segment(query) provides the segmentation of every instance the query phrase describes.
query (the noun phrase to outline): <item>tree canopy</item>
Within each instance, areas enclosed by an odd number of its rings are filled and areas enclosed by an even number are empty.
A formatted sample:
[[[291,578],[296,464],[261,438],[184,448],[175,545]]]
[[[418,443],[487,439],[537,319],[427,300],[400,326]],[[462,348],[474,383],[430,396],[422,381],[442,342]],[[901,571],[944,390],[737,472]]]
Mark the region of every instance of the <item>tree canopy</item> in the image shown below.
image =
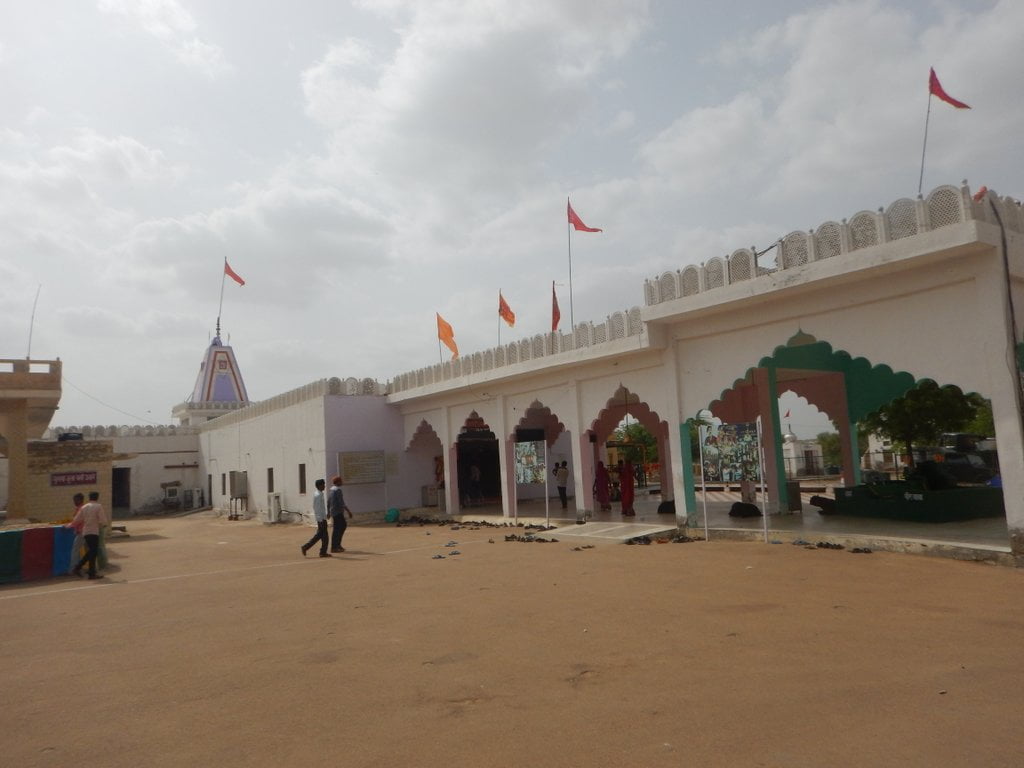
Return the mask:
[[[919,383],[904,396],[896,399],[867,416],[861,424],[869,432],[878,434],[904,446],[907,455],[912,457],[912,446],[917,445],[937,445],[943,433],[964,431],[977,420],[980,427],[984,419],[984,413],[987,409],[991,420],[990,407],[985,399],[976,394],[965,395],[959,388],[952,386],[939,387],[934,381],[926,380]]]

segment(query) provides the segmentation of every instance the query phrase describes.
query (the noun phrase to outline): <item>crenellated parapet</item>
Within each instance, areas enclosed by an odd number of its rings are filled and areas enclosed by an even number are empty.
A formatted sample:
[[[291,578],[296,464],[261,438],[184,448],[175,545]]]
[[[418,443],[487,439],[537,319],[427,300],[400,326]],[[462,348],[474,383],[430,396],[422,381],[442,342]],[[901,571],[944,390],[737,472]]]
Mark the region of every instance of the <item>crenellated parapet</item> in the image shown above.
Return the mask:
[[[88,425],[84,426],[58,426],[49,430],[49,437],[59,439],[62,435],[71,434],[79,434],[85,439],[124,437],[146,437],[188,435],[197,434],[197,429],[191,426],[169,425]]]
[[[198,431],[203,432],[208,424],[212,428],[217,428],[257,417],[313,399],[328,396],[353,396],[368,395],[381,396],[387,394],[387,385],[370,378],[357,379],[352,377],[344,379],[333,377],[329,379],[321,379],[280,394],[263,401],[253,402],[246,406],[232,411],[209,422],[198,425]]]
[[[1006,228],[1024,233],[1024,209],[1018,201],[991,193],[974,200],[965,181],[960,187],[949,185],[937,187],[925,197],[903,198],[875,211],[861,211],[839,222],[829,221],[810,231],[794,231],[776,241],[775,267],[758,265],[754,249],[740,249],[725,257],[714,257],[699,266],[693,265],[646,280],[644,286],[645,304],[649,306],[692,295],[781,270],[797,268],[811,262],[849,255],[856,251],[972,220],[997,224],[993,204]]]
[[[445,362],[397,375],[391,382],[390,392],[399,392],[443,382],[469,375],[483,373],[566,352],[599,346],[629,337],[639,337],[644,330],[639,307],[634,307],[628,310],[616,312],[608,316],[604,322],[595,323],[589,321],[578,323],[571,333],[554,332],[537,335],[470,354]]]

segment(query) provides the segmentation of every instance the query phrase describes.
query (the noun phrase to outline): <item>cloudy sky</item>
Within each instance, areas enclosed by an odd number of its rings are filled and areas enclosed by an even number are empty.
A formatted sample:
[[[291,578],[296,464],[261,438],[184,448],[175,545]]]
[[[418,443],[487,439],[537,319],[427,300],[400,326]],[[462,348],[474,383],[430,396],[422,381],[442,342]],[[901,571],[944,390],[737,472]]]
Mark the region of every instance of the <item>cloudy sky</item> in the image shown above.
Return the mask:
[[[930,65],[950,94],[972,105],[969,111],[933,103],[923,188],[961,181],[1024,197],[1021,79],[1024,63],[1024,4],[1016,0],[873,2],[602,0],[305,0],[288,4],[269,0],[49,0],[0,6],[0,339],[0,358],[27,355],[33,300],[40,291],[31,340],[32,358],[64,360],[64,395],[55,425],[169,423],[171,406],[187,398],[216,321],[225,257],[247,285],[225,285],[221,329],[236,351],[252,399],[259,400],[329,375],[388,378],[439,361],[434,311],[450,321],[463,354],[496,345],[498,289],[517,313],[516,328],[502,330],[502,343],[549,328],[551,282],[556,280],[566,329],[569,309],[566,197],[586,223],[605,232],[573,235],[573,313],[578,323],[642,304],[644,278],[882,205],[917,192]]]

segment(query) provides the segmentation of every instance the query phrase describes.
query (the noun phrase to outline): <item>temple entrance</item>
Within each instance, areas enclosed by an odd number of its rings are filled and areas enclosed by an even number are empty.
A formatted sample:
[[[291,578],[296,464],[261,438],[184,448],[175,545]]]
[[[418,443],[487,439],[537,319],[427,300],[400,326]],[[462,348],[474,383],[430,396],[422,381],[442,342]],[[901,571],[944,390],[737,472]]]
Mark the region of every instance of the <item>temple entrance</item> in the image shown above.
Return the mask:
[[[456,448],[456,468],[461,506],[468,507],[500,503],[502,498],[499,452],[498,442],[495,435],[474,411],[466,421],[457,439]]]

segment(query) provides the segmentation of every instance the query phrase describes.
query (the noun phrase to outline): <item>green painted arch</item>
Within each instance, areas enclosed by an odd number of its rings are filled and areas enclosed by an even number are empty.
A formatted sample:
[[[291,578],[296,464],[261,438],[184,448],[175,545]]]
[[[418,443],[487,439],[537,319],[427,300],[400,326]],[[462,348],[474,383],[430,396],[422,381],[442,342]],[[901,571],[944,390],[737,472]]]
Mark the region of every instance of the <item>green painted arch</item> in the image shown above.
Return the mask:
[[[864,357],[854,357],[842,350],[836,351],[828,342],[815,340],[813,336],[799,332],[784,345],[777,346],[772,355],[761,358],[757,366],[748,368],[744,377],[736,380],[710,406],[713,411],[715,403],[721,402],[730,390],[752,380],[754,371],[758,368],[807,370],[842,373],[845,381],[848,402],[849,416],[852,421],[859,421],[882,406],[905,394],[917,384],[915,377],[907,372],[894,370],[886,364],[873,365]]]

